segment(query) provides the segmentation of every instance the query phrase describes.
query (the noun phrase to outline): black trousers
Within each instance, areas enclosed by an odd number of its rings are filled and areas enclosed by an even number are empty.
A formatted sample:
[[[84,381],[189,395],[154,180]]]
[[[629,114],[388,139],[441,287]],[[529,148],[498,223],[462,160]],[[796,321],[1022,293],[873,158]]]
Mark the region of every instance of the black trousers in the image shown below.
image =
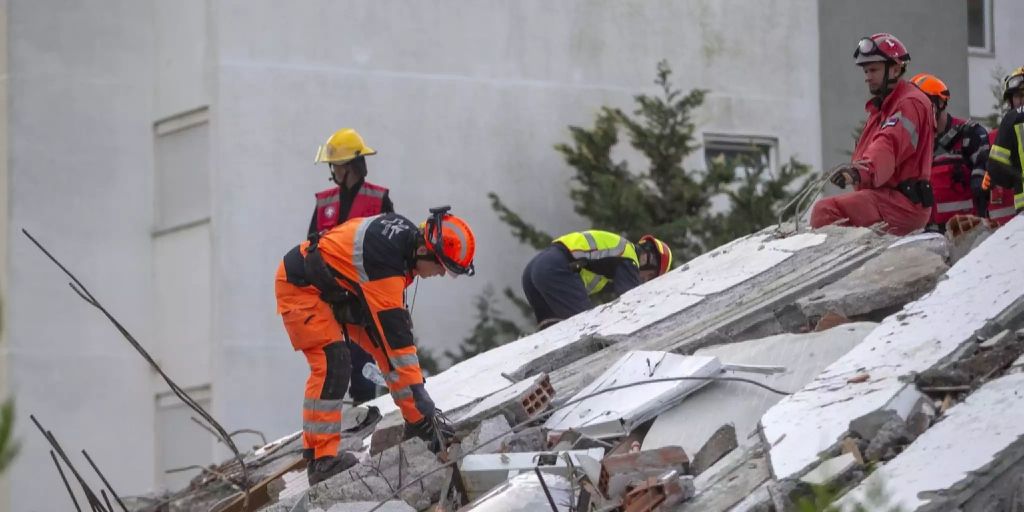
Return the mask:
[[[543,250],[528,263],[524,270],[522,278],[523,289],[527,299],[534,311],[538,323],[551,319],[566,319],[591,307],[590,300],[579,273],[571,269],[571,260],[564,250],[556,246],[552,246]]]

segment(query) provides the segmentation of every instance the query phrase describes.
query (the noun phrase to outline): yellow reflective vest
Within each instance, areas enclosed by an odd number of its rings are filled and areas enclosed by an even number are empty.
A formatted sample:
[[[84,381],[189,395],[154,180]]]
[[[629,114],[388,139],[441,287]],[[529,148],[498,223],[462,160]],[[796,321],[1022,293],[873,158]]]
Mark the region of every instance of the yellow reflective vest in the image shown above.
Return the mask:
[[[1015,189],[1015,208],[1019,211],[1024,209],[1024,187],[1021,182],[1024,178],[1024,125],[1024,107],[1018,109],[1010,110],[1003,118],[989,155],[988,170],[993,182],[1001,186]]]
[[[639,262],[635,246],[626,239],[614,233],[597,230],[588,230],[566,234],[556,239],[554,243],[562,245],[569,253],[574,262],[578,264],[580,276],[589,295],[597,293],[603,289],[610,281],[611,274],[603,275],[611,271],[602,271],[601,267],[613,267],[625,259],[629,261],[639,269]],[[611,265],[601,263],[607,263],[609,258],[614,258]]]

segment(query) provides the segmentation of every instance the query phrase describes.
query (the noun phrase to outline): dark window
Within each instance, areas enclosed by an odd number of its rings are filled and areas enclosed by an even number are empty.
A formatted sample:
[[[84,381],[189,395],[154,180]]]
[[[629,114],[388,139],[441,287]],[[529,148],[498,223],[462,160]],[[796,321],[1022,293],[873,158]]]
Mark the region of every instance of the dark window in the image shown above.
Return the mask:
[[[987,51],[991,51],[991,0],[967,0],[968,44],[969,48]]]

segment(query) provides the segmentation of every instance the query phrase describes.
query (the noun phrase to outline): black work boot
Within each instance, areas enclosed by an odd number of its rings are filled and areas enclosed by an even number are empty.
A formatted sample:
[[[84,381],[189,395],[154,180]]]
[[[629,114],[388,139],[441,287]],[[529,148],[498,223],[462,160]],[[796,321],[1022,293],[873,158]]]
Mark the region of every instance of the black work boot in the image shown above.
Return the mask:
[[[359,462],[356,456],[349,452],[343,452],[335,457],[323,457],[313,460],[311,464],[307,467],[307,478],[310,486],[314,485],[351,468]]]

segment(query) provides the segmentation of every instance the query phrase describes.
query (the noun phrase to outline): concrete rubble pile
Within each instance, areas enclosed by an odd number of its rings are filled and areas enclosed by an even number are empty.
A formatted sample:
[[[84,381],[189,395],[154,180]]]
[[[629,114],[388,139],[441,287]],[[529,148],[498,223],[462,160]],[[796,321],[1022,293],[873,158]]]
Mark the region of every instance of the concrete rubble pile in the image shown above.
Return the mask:
[[[964,242],[934,234],[899,238],[855,228],[828,228],[808,233],[781,233],[777,227],[731,242],[607,304],[458,364],[426,382],[432,397],[456,424],[459,442],[439,459],[420,440],[401,440],[401,419],[387,396],[374,402],[386,416],[372,429],[345,440],[361,452],[359,466],[309,488],[301,465],[284,469],[265,486],[267,512],[332,511],[404,510],[709,511],[789,511],[810,500],[834,499],[841,510],[997,510],[1024,511],[1024,273],[1016,253],[1024,248],[1024,220],[1018,219],[982,237],[969,233],[971,250],[952,255],[950,249]]]

